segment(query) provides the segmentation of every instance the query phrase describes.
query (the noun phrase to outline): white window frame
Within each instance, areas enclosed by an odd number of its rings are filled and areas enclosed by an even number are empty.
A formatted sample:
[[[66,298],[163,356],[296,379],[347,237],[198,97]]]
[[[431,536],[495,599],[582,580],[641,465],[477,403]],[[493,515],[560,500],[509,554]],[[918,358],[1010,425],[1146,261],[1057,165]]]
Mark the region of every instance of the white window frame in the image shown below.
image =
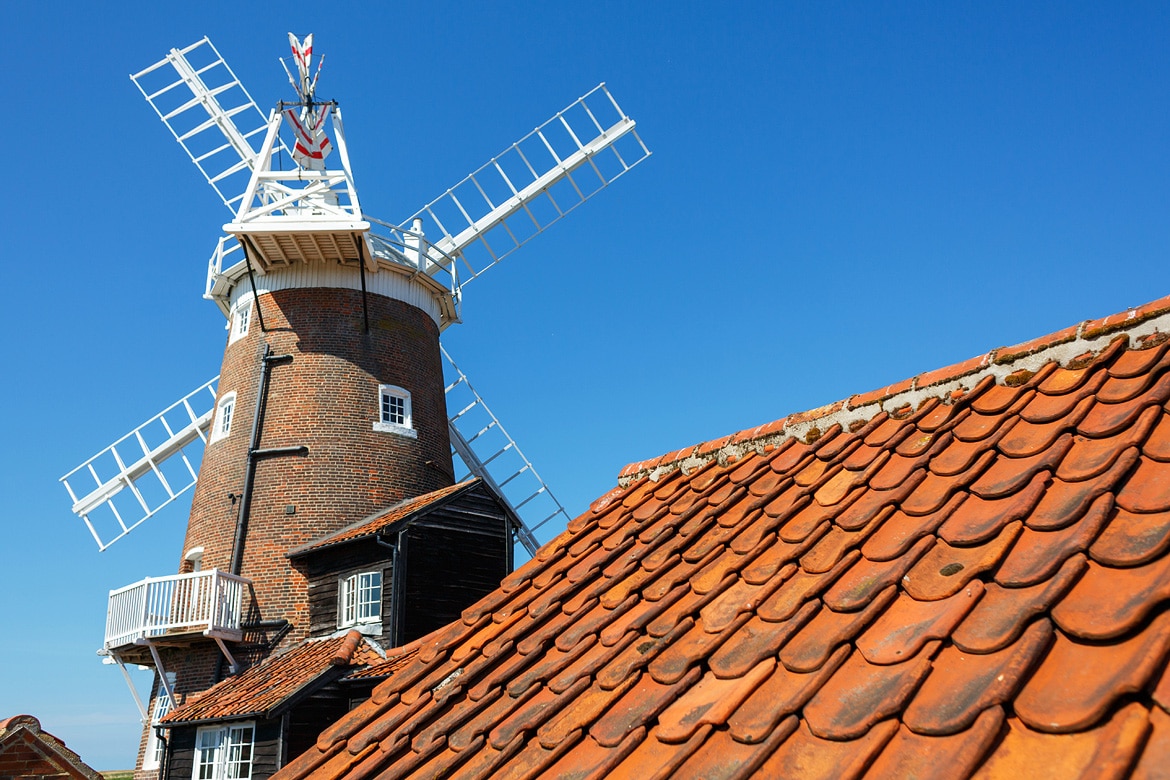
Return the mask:
[[[413,427],[411,396],[410,392],[396,385],[382,384],[379,388],[377,402],[378,418],[372,426],[375,431],[394,433],[412,438],[417,438],[417,432]],[[396,415],[387,407],[396,402],[400,412]],[[395,416],[399,417],[400,421],[394,421]]]
[[[248,334],[253,312],[254,297],[251,293],[247,293],[234,304],[229,322],[229,345],[242,338]]]
[[[254,763],[255,731],[255,722],[238,723],[200,727],[196,734],[192,773],[192,780],[250,780]]]
[[[236,391],[231,391],[223,396],[217,404],[211,427],[210,444],[230,436],[231,427],[235,413]]]
[[[158,738],[156,727],[161,719],[167,715],[172,709],[171,701],[165,687],[160,682],[155,699],[153,715],[151,719],[146,748],[143,755],[142,770],[155,770],[160,767],[163,751],[163,742]],[[173,686],[175,673],[169,671],[167,675]]]
[[[339,580],[338,591],[338,627],[343,628],[358,625],[380,623],[382,618],[383,573],[380,569],[343,575]]]

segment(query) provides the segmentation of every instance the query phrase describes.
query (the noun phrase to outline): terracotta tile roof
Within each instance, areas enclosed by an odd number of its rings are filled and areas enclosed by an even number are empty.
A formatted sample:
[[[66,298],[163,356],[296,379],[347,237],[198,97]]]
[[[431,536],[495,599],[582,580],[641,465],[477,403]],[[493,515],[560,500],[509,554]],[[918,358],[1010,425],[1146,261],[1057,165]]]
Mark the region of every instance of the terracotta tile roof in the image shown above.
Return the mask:
[[[345,674],[344,678],[348,680],[361,679],[370,679],[387,677],[405,666],[412,661],[417,652],[417,648],[413,644],[388,651],[385,658],[372,658],[366,661],[367,665],[357,668]]]
[[[314,688],[331,671],[335,672],[329,679],[341,676],[348,667],[364,667],[385,662],[382,656],[356,631],[349,631],[346,635],[322,640],[309,640],[281,655],[272,657],[238,675],[221,681],[199,698],[176,708],[159,722],[171,726],[187,723],[253,716],[268,716],[272,711],[298,694]]]
[[[415,514],[433,509],[472,487],[481,481],[477,478],[473,478],[448,487],[419,496],[405,500],[383,511],[357,522],[330,535],[293,549],[287,555],[291,557],[372,536],[391,525]]]
[[[278,775],[287,778],[433,777],[450,773],[470,777],[856,777],[964,776],[994,777],[1155,775],[1166,772],[1170,732],[1170,298],[1115,318],[1106,318],[832,406],[628,467],[621,482],[457,622],[418,641],[416,656]]]

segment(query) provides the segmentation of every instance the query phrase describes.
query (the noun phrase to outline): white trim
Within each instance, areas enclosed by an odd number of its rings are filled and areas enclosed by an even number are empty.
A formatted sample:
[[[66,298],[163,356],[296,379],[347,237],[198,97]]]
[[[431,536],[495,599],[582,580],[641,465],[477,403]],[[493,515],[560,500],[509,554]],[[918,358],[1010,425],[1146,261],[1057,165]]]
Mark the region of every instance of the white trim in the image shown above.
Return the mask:
[[[395,385],[381,384],[379,388],[377,402],[378,418],[373,425],[374,431],[393,433],[417,439],[417,431],[413,429],[411,395],[409,391]]]
[[[237,299],[232,308],[229,320],[229,345],[239,340],[248,334],[254,306],[254,295],[249,291]]]
[[[230,436],[231,427],[235,413],[236,392],[232,391],[223,395],[217,403],[211,427],[210,444]]]
[[[204,546],[196,546],[187,551],[184,557],[184,560],[191,563],[193,572],[197,572],[201,570],[201,566],[204,553]]]
[[[331,288],[359,291],[363,288],[357,267],[318,263],[298,263],[292,266],[271,268],[265,273],[255,278],[257,296],[286,289]],[[403,274],[402,270],[381,268],[377,273],[366,274],[367,293],[401,301],[422,310],[439,326],[442,321],[442,313],[434,291],[416,278],[418,274]],[[228,296],[229,305],[233,307],[238,300],[253,294],[245,273],[240,275]]]
[[[255,723],[248,722],[200,727],[197,731],[192,766],[192,780],[250,780],[254,761]],[[210,771],[200,774],[204,768]]]
[[[161,718],[168,714],[172,708],[171,700],[164,686],[159,684],[154,703],[154,711],[148,727],[148,735],[141,769],[146,770],[155,770],[159,768],[163,750],[163,743],[158,739],[156,727]],[[165,672],[172,687],[175,682],[176,672]]]
[[[380,623],[383,591],[383,572],[379,570],[350,573],[339,578],[338,591],[338,627],[345,628],[361,624]]]

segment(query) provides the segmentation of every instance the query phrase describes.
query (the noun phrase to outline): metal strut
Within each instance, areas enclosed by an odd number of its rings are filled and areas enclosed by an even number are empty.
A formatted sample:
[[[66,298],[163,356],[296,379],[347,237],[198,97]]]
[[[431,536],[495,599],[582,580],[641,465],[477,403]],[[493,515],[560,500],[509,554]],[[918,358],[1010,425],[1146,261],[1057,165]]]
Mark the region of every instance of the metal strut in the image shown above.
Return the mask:
[[[256,311],[261,331],[266,333],[267,331],[263,318],[262,308],[259,301],[254,276],[253,268],[250,259],[247,244],[249,240],[245,237],[241,237],[239,242],[244,254],[244,257]]]
[[[364,242],[360,236],[354,234],[354,242],[357,250],[358,258],[359,272],[362,294],[364,333],[368,335],[369,329],[367,287],[365,269],[366,258],[363,250]]]

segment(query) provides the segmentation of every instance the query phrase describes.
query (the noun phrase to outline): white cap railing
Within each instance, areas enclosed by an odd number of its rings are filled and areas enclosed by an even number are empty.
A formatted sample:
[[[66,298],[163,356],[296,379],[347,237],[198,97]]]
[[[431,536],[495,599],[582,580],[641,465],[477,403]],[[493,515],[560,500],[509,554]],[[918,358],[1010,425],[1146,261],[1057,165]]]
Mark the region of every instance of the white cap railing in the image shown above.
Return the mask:
[[[213,635],[239,631],[242,617],[243,594],[250,580],[215,569],[211,570],[146,579],[110,592],[104,646],[107,650],[135,643],[138,639],[173,634],[197,632]]]

